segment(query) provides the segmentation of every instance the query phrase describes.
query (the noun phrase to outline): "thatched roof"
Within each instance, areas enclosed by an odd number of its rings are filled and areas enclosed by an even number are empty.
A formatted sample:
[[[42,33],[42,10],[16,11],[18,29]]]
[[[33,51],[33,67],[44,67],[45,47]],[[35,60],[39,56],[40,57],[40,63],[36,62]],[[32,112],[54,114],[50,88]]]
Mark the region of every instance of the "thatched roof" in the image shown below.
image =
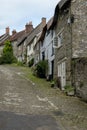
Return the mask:
[[[70,4],[71,0],[61,0],[57,5],[55,9],[54,14],[53,21],[50,27],[50,29],[53,29],[57,22],[59,13],[60,10],[68,5],[69,2]]]

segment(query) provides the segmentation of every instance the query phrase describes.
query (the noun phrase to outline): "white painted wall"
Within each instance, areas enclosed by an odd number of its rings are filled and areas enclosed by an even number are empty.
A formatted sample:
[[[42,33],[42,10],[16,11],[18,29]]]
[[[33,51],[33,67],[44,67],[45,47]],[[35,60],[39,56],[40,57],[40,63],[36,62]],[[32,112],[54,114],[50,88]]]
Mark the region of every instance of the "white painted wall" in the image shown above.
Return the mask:
[[[34,48],[33,50],[35,43],[36,45],[36,36],[31,43],[27,46],[27,61],[28,63],[30,59],[33,58],[34,54]]]
[[[52,37],[52,32],[51,30],[47,36],[47,32],[46,34],[43,42],[43,46],[40,46],[40,58],[42,61],[42,52],[45,51],[45,59],[48,60],[49,68],[48,75],[51,75],[52,73],[52,66],[51,62],[54,60],[55,56],[53,55],[52,54],[53,39],[55,35],[55,33],[53,30],[53,35]]]

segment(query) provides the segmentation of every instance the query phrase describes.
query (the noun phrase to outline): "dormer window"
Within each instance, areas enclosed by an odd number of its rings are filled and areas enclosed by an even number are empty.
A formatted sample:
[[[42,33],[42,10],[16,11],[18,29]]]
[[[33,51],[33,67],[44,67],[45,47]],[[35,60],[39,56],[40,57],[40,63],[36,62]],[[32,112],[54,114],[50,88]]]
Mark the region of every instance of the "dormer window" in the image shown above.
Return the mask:
[[[56,35],[53,40],[53,46],[54,48],[58,48],[58,37]]]
[[[58,34],[58,46],[59,48],[62,44],[63,35],[62,32]]]
[[[58,35],[54,37],[53,46],[54,48],[58,48],[62,45],[63,35],[63,28],[58,34]]]

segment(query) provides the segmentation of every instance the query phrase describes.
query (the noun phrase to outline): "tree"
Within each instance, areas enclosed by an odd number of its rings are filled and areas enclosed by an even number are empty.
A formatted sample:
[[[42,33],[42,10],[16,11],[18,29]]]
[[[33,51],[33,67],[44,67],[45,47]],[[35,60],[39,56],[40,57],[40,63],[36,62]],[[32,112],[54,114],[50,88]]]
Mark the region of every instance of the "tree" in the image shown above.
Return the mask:
[[[10,64],[14,62],[15,60],[16,62],[16,59],[13,55],[13,49],[10,41],[6,41],[5,44],[4,48],[3,49],[3,53],[1,59],[1,64],[7,63]]]
[[[7,40],[5,43],[5,47],[3,49],[3,54],[5,54],[9,52],[10,53],[13,55],[13,49],[10,41]]]

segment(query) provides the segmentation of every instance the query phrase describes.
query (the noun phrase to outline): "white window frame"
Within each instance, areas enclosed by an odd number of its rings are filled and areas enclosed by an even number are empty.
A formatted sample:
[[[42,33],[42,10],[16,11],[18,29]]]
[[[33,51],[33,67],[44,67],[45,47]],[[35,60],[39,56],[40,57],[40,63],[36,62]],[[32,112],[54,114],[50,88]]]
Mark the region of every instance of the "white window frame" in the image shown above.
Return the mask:
[[[62,46],[63,34],[64,28],[62,28],[60,32],[57,34],[58,40],[58,48]]]

